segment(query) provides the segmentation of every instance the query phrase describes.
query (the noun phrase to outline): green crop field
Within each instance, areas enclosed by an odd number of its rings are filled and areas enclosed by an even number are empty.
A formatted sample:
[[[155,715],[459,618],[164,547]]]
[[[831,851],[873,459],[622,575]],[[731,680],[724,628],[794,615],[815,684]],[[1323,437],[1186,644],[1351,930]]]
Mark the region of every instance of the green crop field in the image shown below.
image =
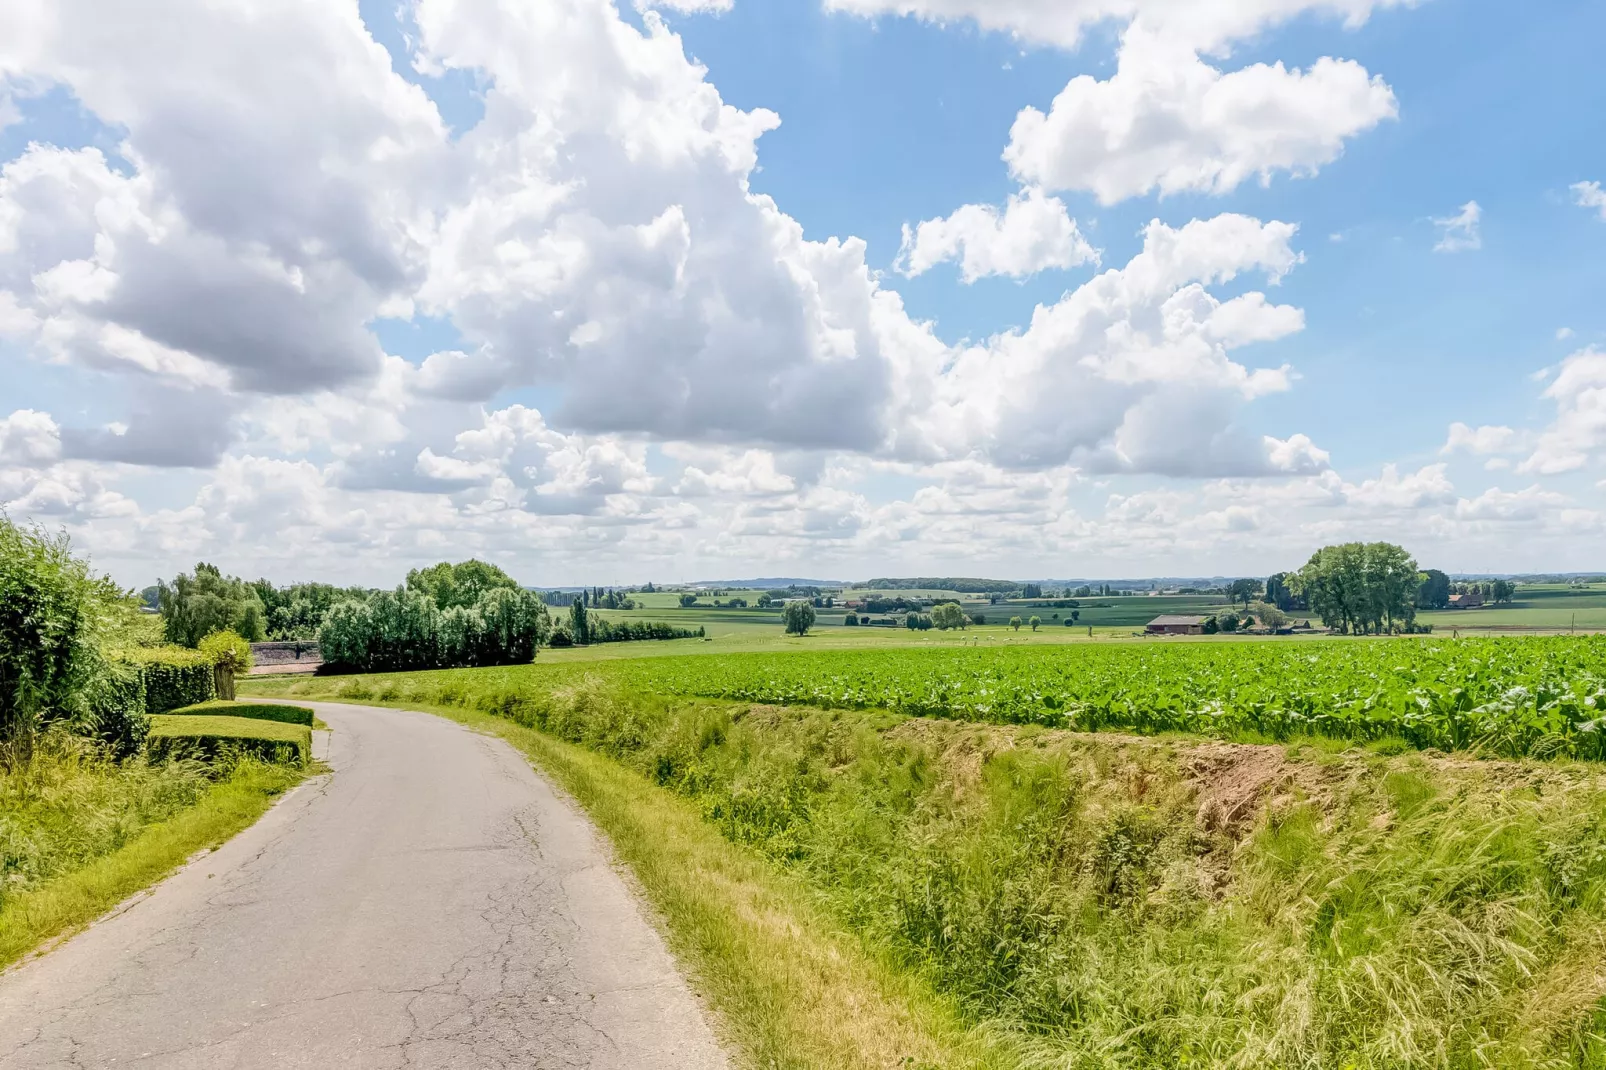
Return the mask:
[[[1562,584],[1521,585],[1512,604],[1465,610],[1436,610],[1419,612],[1419,620],[1433,625],[1436,632],[1452,630],[1475,632],[1583,632],[1606,631],[1606,584],[1595,583],[1576,587]]]
[[[906,714],[1089,730],[1178,731],[1235,739],[1285,739],[1307,735],[1454,750],[1473,748],[1500,755],[1606,758],[1601,716],[1606,710],[1606,636],[1444,639],[1425,638],[1050,644],[834,649],[574,661],[552,658],[534,666],[427,673],[432,689],[460,686],[483,694],[494,690],[515,704],[520,696],[597,674],[634,692],[834,708],[880,708]]]

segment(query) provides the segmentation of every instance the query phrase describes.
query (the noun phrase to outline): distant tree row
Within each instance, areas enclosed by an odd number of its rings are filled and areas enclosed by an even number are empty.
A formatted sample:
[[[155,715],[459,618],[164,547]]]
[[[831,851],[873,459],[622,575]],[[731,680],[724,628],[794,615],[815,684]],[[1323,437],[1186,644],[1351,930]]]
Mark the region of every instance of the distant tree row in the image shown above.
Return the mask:
[[[348,599],[331,607],[317,635],[325,663],[365,671],[382,671],[529,663],[550,632],[551,624],[546,605],[496,567],[476,560],[453,565],[445,563],[409,573],[406,585],[362,599]]]

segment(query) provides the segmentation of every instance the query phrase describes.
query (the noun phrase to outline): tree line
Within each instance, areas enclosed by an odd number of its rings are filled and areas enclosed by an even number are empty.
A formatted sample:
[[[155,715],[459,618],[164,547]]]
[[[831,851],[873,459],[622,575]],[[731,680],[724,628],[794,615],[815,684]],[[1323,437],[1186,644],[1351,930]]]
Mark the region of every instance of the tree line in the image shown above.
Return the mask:
[[[364,672],[519,664],[529,663],[550,634],[551,621],[545,604],[497,567],[477,560],[454,564],[445,563],[408,573],[406,582],[393,591],[380,591],[364,599],[351,598],[331,606],[317,634],[325,664]]]

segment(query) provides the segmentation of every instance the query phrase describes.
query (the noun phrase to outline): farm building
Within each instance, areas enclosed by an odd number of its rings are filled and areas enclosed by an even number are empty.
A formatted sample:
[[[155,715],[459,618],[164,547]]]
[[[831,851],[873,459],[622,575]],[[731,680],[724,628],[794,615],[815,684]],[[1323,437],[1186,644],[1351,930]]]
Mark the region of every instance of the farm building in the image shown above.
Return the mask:
[[[1203,634],[1205,621],[1209,618],[1202,616],[1173,615],[1163,615],[1155,618],[1146,625],[1147,634]]]
[[[1450,595],[1448,599],[1448,608],[1457,609],[1481,608],[1484,604],[1481,592],[1474,590],[1465,593]]]

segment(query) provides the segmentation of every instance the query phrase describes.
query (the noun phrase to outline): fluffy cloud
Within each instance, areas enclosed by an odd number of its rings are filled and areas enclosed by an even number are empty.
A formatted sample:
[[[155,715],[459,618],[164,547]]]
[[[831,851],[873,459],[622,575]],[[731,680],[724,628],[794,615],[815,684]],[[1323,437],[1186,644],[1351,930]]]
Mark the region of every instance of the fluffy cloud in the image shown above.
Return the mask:
[[[1435,218],[1431,221],[1440,231],[1440,237],[1433,251],[1449,253],[1481,249],[1480,225],[1482,214],[1481,208],[1476,201],[1467,201],[1454,216]]]
[[[102,122],[127,132],[117,167],[94,149],[72,152],[40,146],[8,165],[0,191],[0,284],[30,310],[44,346],[91,364],[133,365],[150,373],[277,394],[346,382],[373,374],[381,351],[362,324],[420,274],[427,209],[416,202],[416,190],[445,180],[444,127],[423,92],[393,74],[388,55],[365,30],[354,6],[297,0],[253,10],[172,2],[162,10],[105,7],[86,0],[23,0],[9,12],[8,33],[0,43],[0,77],[66,85]],[[183,34],[152,33],[152,26],[181,24]]]
[[[1493,425],[1484,425],[1474,428],[1462,422],[1455,422],[1450,425],[1447,439],[1439,453],[1446,455],[1461,451],[1477,455],[1488,455],[1512,452],[1522,449],[1525,435],[1509,427]]]
[[[1087,243],[1061,200],[1045,196],[1039,189],[1031,188],[1009,197],[1003,212],[990,205],[965,205],[947,217],[923,221],[913,228],[905,224],[897,268],[908,276],[916,276],[946,261],[959,261],[963,280],[969,284],[984,276],[1002,275],[1020,278],[1051,268],[1069,268],[1098,259],[1098,253]]]
[[[1557,404],[1557,414],[1550,426],[1540,433],[1533,451],[1519,466],[1519,471],[1553,475],[1582,468],[1606,446],[1606,352],[1588,346],[1565,359],[1542,395]]]
[[[814,241],[772,200],[749,189],[760,140],[780,118],[725,101],[649,3],[638,28],[602,0],[418,0],[413,60],[421,71],[467,73],[481,89],[485,118],[453,137],[347,5],[295,0],[252,12],[167,0],[142,14],[108,13],[86,0],[27,3],[21,31],[0,42],[0,79],[22,75],[67,87],[126,139],[108,151],[34,146],[0,170],[0,329],[38,357],[114,385],[122,408],[96,427],[27,410],[0,422],[0,499],[16,514],[68,517],[91,545],[147,569],[225,550],[233,568],[391,580],[399,564],[476,553],[545,567],[531,582],[584,575],[686,575],[685,562],[908,560],[974,547],[979,559],[1061,555],[1073,539],[1121,542],[1124,531],[1152,548],[1181,529],[1229,544],[1236,535],[1279,530],[1277,495],[1322,509],[1449,508],[1431,472],[1346,485],[1308,435],[1257,428],[1254,402],[1289,389],[1293,371],[1273,357],[1260,366],[1243,352],[1302,330],[1304,314],[1264,293],[1299,264],[1294,225],[1234,215],[1150,225],[1135,256],[1034,310],[1027,327],[953,347],[912,317],[868,265],[860,239]],[[1227,189],[1253,174],[1308,170],[1331,158],[1347,135],[1320,108],[1348,108],[1341,84],[1363,92],[1375,112],[1388,90],[1352,66],[1214,72],[1193,51],[1235,38],[1244,5],[1078,6],[1016,3],[1084,26],[1090,18],[1143,16],[1185,45],[1183,149],[1151,141],[1138,129],[1176,103],[1138,78],[1136,26],[1095,109],[1127,108],[1134,139],[1101,152],[1108,188]],[[1067,267],[1095,259],[1063,203],[1037,187],[910,227],[902,264],[911,275],[953,260],[965,280]],[[1101,475],[1227,478],[1259,489],[1224,502],[1142,492],[1100,510],[1072,504]],[[384,355],[368,326],[383,317],[439,316],[462,337],[418,364]],[[190,505],[141,510],[109,487],[134,468],[167,465],[212,470],[181,476],[199,487]],[[1263,2],[1253,25],[1281,17],[1295,6]],[[186,25],[185,40],[165,40],[152,26]],[[1312,86],[1336,90],[1322,103],[1299,96]],[[1371,4],[1325,7],[1359,19]]]
[[[1201,60],[1190,44],[1134,23],[1123,36],[1116,74],[1103,82],[1085,74],[1072,79],[1045,114],[1032,106],[1021,110],[1013,125],[1004,157],[1016,178],[1050,188],[1086,190],[1107,205],[1157,189],[1162,195],[1183,192],[1225,193],[1255,175],[1264,183],[1277,171],[1308,175],[1337,157],[1348,139],[1397,114],[1397,101],[1388,86],[1352,61],[1323,58],[1304,71],[1260,63],[1227,74]]]
[[[1300,310],[1272,304],[1256,291],[1223,302],[1206,289],[1248,271],[1262,271],[1274,282],[1298,262],[1292,225],[1227,214],[1174,229],[1155,220],[1146,230],[1143,250],[1122,268],[1107,270],[1051,306],[1038,306],[1026,331],[1007,333],[964,350],[939,382],[930,409],[912,417],[909,447],[928,456],[956,458],[977,450],[1006,467],[1029,468],[1074,463],[1099,471],[1194,475],[1274,472],[1284,463],[1302,469],[1323,463],[1320,451],[1245,433],[1234,422],[1248,401],[1289,388],[1288,368],[1250,369],[1228,356],[1232,349],[1285,336],[1303,327]]]

